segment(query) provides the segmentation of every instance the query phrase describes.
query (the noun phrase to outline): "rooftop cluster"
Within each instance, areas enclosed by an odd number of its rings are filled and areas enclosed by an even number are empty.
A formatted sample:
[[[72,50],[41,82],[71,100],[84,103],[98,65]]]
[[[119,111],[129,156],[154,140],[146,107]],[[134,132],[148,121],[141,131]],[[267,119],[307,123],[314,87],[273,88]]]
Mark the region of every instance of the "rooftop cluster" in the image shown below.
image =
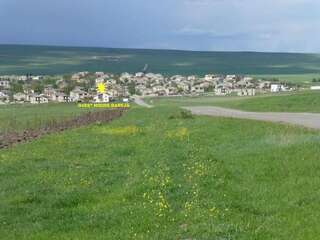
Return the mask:
[[[124,73],[117,75],[109,73],[99,72],[92,73],[88,72],[79,72],[70,75],[44,76],[34,76],[30,74],[19,76],[14,75],[4,76],[0,76],[0,103],[30,103],[34,104],[52,102],[93,102],[128,101],[130,97],[135,95],[146,96],[160,96],[195,95],[212,94],[222,96],[234,94],[240,96],[253,96],[258,93],[288,91],[293,89],[286,85],[277,82],[258,79],[246,76],[234,75],[225,75],[209,74],[200,77],[195,75],[187,76],[178,75],[170,76],[165,76],[161,74],[139,72],[134,74]],[[105,84],[105,92],[101,92],[97,91],[97,85]]]

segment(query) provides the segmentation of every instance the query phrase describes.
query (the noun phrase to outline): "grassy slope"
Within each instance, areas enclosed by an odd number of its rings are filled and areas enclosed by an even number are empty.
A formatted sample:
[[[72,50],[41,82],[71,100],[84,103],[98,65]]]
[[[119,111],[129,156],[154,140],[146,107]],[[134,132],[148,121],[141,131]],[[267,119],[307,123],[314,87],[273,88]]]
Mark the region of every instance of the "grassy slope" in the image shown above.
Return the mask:
[[[0,150],[0,236],[5,239],[244,239],[317,239],[320,233],[318,224],[320,204],[319,200],[320,133],[282,125],[251,121],[204,117],[189,119],[178,118],[169,120],[169,116],[177,113],[177,108],[159,107],[152,109],[133,108],[123,117],[108,125],[97,125],[50,136],[6,150]]]
[[[87,111],[89,109],[78,108],[76,104],[49,104],[31,105],[8,105],[0,106],[0,131],[8,131],[17,130],[19,131],[28,128],[38,127],[47,122],[75,116]]]
[[[167,105],[184,106],[218,106],[237,109],[249,111],[268,112],[320,112],[320,92],[317,91],[313,92],[303,92],[291,94],[270,95],[264,96],[263,95],[254,97],[193,97],[195,98],[187,97],[161,98],[150,99],[146,99],[147,102],[152,103],[156,105],[163,106]]]

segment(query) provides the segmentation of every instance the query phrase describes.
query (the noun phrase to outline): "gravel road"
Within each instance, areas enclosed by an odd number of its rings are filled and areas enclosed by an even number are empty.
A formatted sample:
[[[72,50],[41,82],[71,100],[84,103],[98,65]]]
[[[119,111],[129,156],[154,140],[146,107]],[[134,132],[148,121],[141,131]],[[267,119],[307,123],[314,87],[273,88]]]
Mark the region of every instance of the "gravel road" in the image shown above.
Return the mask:
[[[320,129],[320,114],[314,113],[276,113],[266,112],[262,113],[254,112],[248,112],[218,107],[184,107],[184,109],[190,110],[193,114],[198,115],[202,115],[224,117],[229,117],[233,118],[246,119],[266,121],[285,123],[293,124],[315,129]]]
[[[134,96],[134,100],[136,104],[141,106],[144,107],[148,108],[152,108],[153,106],[146,103],[142,98],[138,96]]]

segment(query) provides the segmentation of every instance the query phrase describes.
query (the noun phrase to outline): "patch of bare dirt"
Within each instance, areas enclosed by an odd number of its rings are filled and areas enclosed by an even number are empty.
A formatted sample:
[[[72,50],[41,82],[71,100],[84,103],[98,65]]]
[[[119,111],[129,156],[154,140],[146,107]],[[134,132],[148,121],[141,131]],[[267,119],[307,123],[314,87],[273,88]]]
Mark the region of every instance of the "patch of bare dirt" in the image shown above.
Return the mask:
[[[18,143],[27,142],[48,134],[65,131],[65,130],[84,126],[95,123],[106,123],[111,121],[114,119],[121,117],[126,110],[124,109],[113,109],[111,110],[100,111],[94,112],[90,112],[71,119],[59,121],[48,122],[45,127],[37,129],[27,129],[22,132],[16,133],[18,132],[13,132],[0,135],[0,149],[9,147],[13,145]]]

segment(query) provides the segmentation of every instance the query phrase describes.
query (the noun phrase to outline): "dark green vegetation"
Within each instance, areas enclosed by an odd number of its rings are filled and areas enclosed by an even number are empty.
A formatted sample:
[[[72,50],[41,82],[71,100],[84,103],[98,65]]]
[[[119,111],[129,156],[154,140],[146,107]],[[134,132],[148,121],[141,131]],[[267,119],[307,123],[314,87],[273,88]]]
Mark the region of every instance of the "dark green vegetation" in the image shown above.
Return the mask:
[[[313,112],[320,113],[320,92],[318,91],[311,92],[309,91],[295,93],[267,95],[266,96],[262,95],[254,97],[181,97],[161,98],[145,99],[149,103],[158,106],[172,105],[177,106],[218,106],[243,110],[247,111],[268,112]]]
[[[152,109],[133,108],[124,117],[106,125],[96,125],[47,136],[30,143],[22,144],[10,149],[0,151],[0,236],[4,239],[188,239],[284,239],[317,239],[320,233],[319,222],[320,215],[319,208],[320,133],[284,125],[243,120],[203,117],[191,117],[174,107],[157,107]]]
[[[44,104],[36,105],[26,104],[20,105],[6,105],[0,106],[0,133],[2,132],[21,131],[25,129],[38,128],[44,126],[49,122],[62,120],[67,118],[71,118],[88,111],[92,111],[92,109],[78,108],[76,104]]]
[[[289,80],[294,78],[294,82],[302,82],[306,81],[311,82],[313,78],[319,78],[320,64],[320,55],[312,54],[267,53],[241,52],[200,52],[180,51],[158,50],[140,50],[93,48],[59,47],[33,46],[0,45],[0,74],[24,74],[28,73],[39,74],[61,74],[80,71],[103,71],[116,73],[141,71],[145,64],[149,64],[149,70],[152,72],[157,72],[165,74],[197,74],[201,75],[209,73],[230,74],[238,74],[267,75],[268,78],[274,75],[282,80]]]

